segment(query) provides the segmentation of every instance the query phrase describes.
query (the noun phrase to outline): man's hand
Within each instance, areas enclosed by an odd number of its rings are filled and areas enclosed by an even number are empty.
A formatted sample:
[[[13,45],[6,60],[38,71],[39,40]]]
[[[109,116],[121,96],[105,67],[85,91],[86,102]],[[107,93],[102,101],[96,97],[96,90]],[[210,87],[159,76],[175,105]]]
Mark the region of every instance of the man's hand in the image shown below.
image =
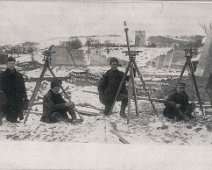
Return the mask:
[[[177,105],[174,107],[179,108],[182,106],[180,104],[175,104]]]
[[[64,104],[66,105],[64,106],[71,107],[73,108],[75,106],[74,102],[71,101]]]

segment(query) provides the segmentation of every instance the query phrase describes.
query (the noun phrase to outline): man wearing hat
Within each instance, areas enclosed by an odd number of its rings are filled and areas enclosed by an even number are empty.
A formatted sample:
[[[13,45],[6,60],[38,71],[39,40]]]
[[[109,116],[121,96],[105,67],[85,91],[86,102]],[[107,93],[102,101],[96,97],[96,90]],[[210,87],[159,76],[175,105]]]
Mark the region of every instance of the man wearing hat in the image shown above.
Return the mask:
[[[192,114],[191,114],[194,110],[194,106],[188,102],[188,97],[185,91],[185,88],[186,84],[182,82],[178,82],[176,87],[176,91],[172,94],[168,96],[164,103],[166,107],[163,113],[165,117],[179,121],[183,120],[187,121],[193,118]]]
[[[61,85],[62,85],[62,81],[55,79],[51,81],[51,88],[48,92],[44,97],[43,102],[43,114],[40,120],[46,123],[53,123],[61,121],[72,122],[76,121],[76,119],[75,106],[73,102],[66,102],[63,98],[59,91],[60,91]],[[69,119],[67,113],[67,112],[71,115],[72,119]]]
[[[28,101],[27,96],[23,75],[16,70],[15,67],[15,58],[11,57],[8,57],[7,64],[7,69],[1,73],[0,78],[0,90],[2,90],[6,98],[6,104],[3,111],[6,117],[6,120],[12,122],[12,123],[17,122],[18,117],[20,119],[18,120],[23,120],[23,110],[26,110],[27,108]]]
[[[111,57],[110,63],[111,69],[109,70],[103,75],[98,84],[99,98],[101,103],[105,105],[105,108],[103,113],[104,115],[108,115],[110,111],[118,89],[124,74],[123,72],[118,70],[117,67],[119,66],[119,62],[117,58],[113,57],[112,59]],[[119,95],[117,99],[117,101],[121,101],[121,103],[120,116],[125,117],[126,117],[125,110],[127,106],[128,102],[128,92],[126,88],[126,84],[124,83],[121,90]]]

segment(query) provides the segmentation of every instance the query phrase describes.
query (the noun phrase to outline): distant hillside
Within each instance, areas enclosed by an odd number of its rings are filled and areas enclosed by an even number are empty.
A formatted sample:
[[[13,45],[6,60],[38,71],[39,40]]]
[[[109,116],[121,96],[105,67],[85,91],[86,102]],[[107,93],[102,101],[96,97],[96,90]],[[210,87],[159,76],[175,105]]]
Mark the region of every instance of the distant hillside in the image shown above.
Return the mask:
[[[176,44],[180,47],[185,48],[193,47],[197,48],[201,46],[202,46],[202,39],[205,37],[198,35],[194,35],[196,36],[185,36],[177,37],[177,36],[173,38],[172,37],[158,36],[150,36],[148,40],[152,43],[150,44],[154,44],[158,47],[170,47],[174,44]]]

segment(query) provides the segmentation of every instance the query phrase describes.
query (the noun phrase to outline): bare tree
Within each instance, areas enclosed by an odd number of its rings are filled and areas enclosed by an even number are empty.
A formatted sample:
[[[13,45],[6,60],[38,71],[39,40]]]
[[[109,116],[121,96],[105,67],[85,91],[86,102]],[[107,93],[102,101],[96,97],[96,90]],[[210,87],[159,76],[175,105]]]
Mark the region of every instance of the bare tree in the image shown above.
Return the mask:
[[[212,24],[210,23],[209,22],[209,27],[208,27],[205,25],[199,23],[200,27],[205,31],[206,35],[208,35],[210,29],[211,31],[212,28]]]

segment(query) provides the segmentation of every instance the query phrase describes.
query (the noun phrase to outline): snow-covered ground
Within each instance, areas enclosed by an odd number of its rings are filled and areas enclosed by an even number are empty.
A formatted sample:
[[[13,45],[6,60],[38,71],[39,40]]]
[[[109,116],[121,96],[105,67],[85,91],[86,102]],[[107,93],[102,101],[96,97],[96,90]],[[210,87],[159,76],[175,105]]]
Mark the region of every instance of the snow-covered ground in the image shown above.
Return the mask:
[[[109,117],[105,117],[100,113],[104,107],[99,101],[96,86],[81,86],[70,83],[70,81],[64,81],[62,86],[68,90],[66,90],[68,94],[75,103],[78,110],[85,110],[96,113],[96,116],[89,116],[83,115],[84,122],[75,125],[63,122],[52,124],[46,124],[40,121],[42,110],[42,105],[37,105],[33,106],[33,114],[30,115],[26,124],[20,123],[14,124],[10,123],[3,119],[3,124],[0,128],[0,139],[3,141],[44,141],[86,143],[99,143],[108,144],[121,143],[117,135],[113,133],[115,131],[131,144],[161,144],[194,145],[211,145],[212,141],[212,129],[211,125],[212,121],[211,115],[202,116],[198,114],[196,121],[186,122],[172,122],[168,121],[162,117],[162,111],[164,107],[162,104],[154,103],[160,117],[155,116],[149,101],[139,101],[138,106],[140,112],[138,118],[135,114],[134,107],[132,109],[132,113],[129,117],[131,118],[128,125],[126,119],[120,118],[118,113],[120,106],[119,102],[116,103],[114,110],[114,114]],[[145,80],[150,79],[158,81],[157,75],[170,76],[176,76],[180,73],[175,72],[169,73],[149,67],[142,68],[146,62],[159,55],[168,51],[170,49],[146,49],[144,48],[142,53],[146,55],[145,57],[137,57],[137,61],[138,65],[141,69],[142,74],[145,73]],[[53,71],[58,77],[63,76],[67,76],[74,69],[70,67],[57,66],[53,68]],[[38,96],[42,98],[49,89],[49,82],[43,80]],[[110,68],[106,66],[104,67],[89,67],[89,72],[101,74]],[[24,73],[29,77],[39,77],[42,69],[41,68]],[[35,82],[26,82],[29,99],[32,93],[35,86]],[[31,57],[25,55],[16,59],[20,62],[30,61]],[[42,58],[38,56],[34,58],[42,63]],[[42,99],[36,99],[36,102],[42,102]],[[51,76],[49,72],[45,76]],[[124,67],[119,68],[124,71]],[[195,111],[199,114],[198,110]],[[88,106],[94,106],[89,108]]]

